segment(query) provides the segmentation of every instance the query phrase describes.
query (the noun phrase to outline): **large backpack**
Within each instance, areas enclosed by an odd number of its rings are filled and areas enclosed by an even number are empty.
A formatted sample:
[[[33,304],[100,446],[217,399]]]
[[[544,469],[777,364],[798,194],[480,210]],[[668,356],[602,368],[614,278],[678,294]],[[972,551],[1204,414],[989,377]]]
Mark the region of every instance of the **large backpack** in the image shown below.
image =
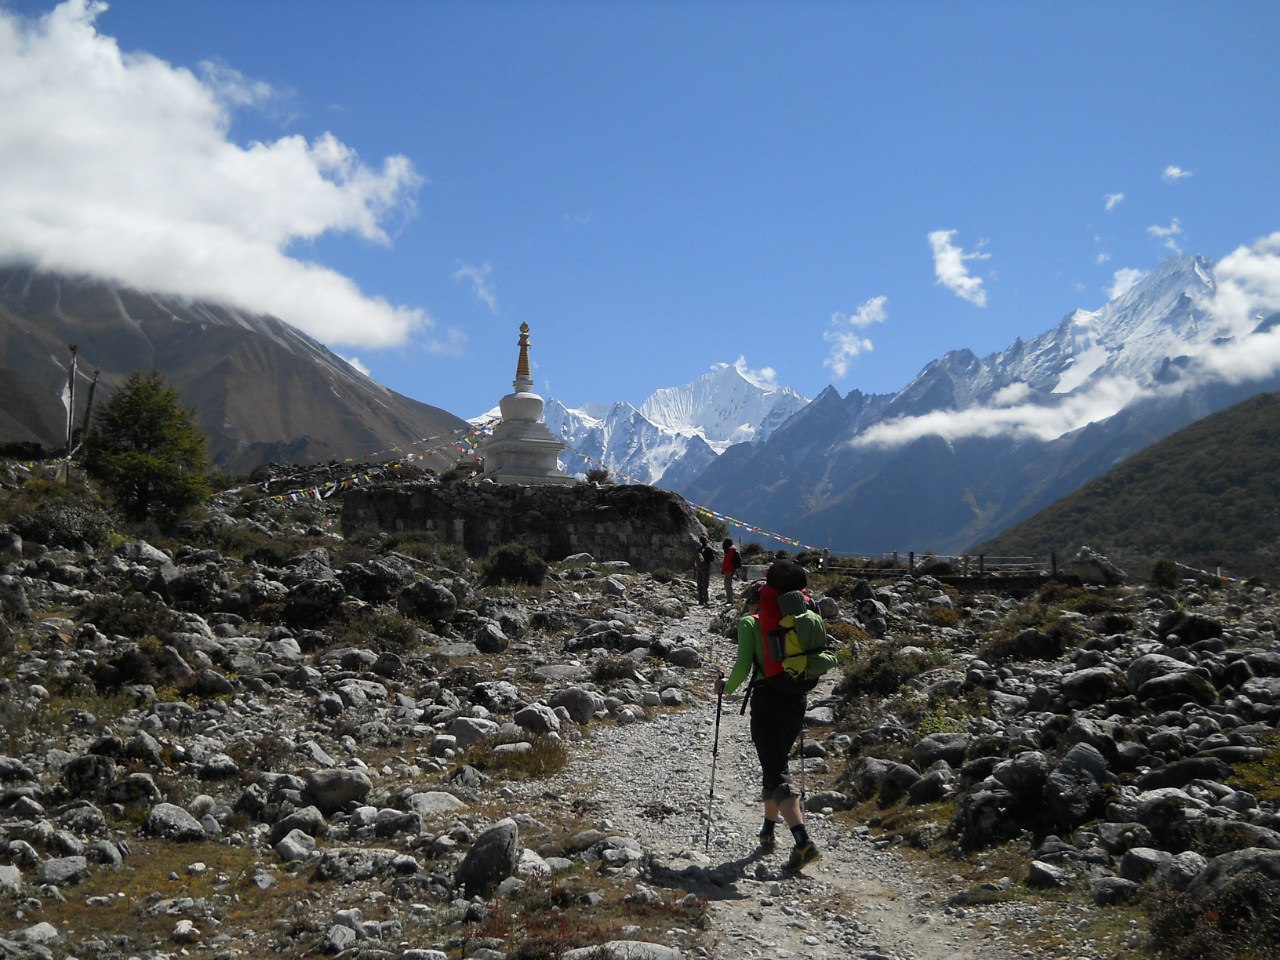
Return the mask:
[[[822,675],[838,663],[836,656],[828,647],[829,641],[822,617],[811,608],[805,594],[799,589],[778,595],[779,620],[777,626],[765,633],[763,640],[764,663],[761,669],[765,683],[777,689],[789,692],[802,693],[813,689]]]

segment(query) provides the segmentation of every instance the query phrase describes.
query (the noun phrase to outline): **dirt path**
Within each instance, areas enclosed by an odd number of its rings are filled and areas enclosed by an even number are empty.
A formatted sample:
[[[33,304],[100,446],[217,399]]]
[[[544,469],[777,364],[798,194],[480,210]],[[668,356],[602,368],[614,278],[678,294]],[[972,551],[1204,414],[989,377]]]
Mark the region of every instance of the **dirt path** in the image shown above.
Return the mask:
[[[1004,931],[1029,920],[1030,908],[1017,903],[978,908],[947,907],[946,900],[967,885],[926,878],[912,862],[879,845],[864,831],[823,812],[807,814],[811,834],[823,851],[823,858],[795,876],[781,870],[793,840],[780,824],[776,852],[761,856],[755,839],[763,815],[758,801],[759,773],[739,695],[724,699],[709,844],[707,822],[716,704],[711,685],[718,669],[729,670],[734,654],[733,642],[717,638],[695,704],[645,723],[599,728],[584,747],[567,773],[578,790],[605,812],[605,828],[638,840],[653,857],[652,877],[665,886],[688,888],[709,898],[711,926],[708,937],[712,957],[863,958],[867,960],[1000,960],[1031,954],[1007,947]],[[706,637],[714,608],[697,608],[672,632]],[[813,701],[829,693],[829,684],[814,692]],[[810,767],[806,788],[813,790],[816,780]]]

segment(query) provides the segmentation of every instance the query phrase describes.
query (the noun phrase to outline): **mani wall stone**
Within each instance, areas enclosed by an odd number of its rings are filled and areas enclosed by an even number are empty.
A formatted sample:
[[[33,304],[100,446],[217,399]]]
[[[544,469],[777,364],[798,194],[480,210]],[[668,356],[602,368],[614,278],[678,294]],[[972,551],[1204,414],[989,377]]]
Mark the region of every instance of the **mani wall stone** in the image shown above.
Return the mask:
[[[599,561],[624,560],[640,571],[685,568],[702,528],[688,502],[674,493],[645,485],[600,485],[588,483],[554,487],[501,485],[486,481],[445,483],[428,480],[349,490],[345,495],[341,523],[345,537],[369,529],[393,532],[420,530],[433,532],[441,542],[463,546],[472,556],[482,556],[498,545],[512,541],[525,542],[551,562],[585,551]]]

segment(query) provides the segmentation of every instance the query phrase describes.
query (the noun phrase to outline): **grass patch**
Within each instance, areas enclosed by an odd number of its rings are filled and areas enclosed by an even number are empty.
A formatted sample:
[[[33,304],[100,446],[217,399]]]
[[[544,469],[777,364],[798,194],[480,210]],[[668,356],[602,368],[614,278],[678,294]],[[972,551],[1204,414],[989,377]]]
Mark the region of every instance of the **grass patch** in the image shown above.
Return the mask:
[[[1254,794],[1261,801],[1274,803],[1280,801],[1280,734],[1272,734],[1262,739],[1260,745],[1267,749],[1267,755],[1256,760],[1234,764],[1232,774],[1228,779],[1228,783],[1235,788]]]
[[[525,736],[512,734],[489,738],[471,747],[466,754],[467,763],[489,776],[510,780],[536,780],[548,778],[562,771],[568,763],[569,755],[563,742],[549,737],[531,735]],[[529,748],[509,749],[523,743]]]
[[[122,954],[174,948],[170,937],[178,919],[191,918],[207,938],[218,929],[204,918],[213,917],[227,929],[252,929],[265,932],[293,923],[283,920],[291,903],[306,896],[308,883],[304,876],[277,872],[272,865],[262,863],[253,847],[202,843],[175,845],[143,838],[131,840],[132,852],[120,870],[97,869],[68,893],[65,902],[46,897],[39,918],[59,928],[66,949],[82,955],[93,951],[82,951],[78,945],[91,941],[106,941]],[[194,905],[189,913],[176,914],[157,909],[157,902],[184,897],[205,902]],[[264,891],[249,881],[259,870],[272,876],[275,882]],[[188,864],[203,862],[208,869],[197,875],[186,872]],[[286,942],[285,929],[277,942]]]
[[[530,881],[515,897],[490,903],[487,917],[467,934],[461,955],[469,955],[472,947],[500,940],[509,960],[557,960],[568,949],[589,948],[613,940],[635,938],[626,931],[637,927],[658,935],[665,942],[669,942],[669,929],[702,930],[708,926],[707,900],[698,896],[633,898],[630,885],[612,882],[607,878],[573,874],[562,877]],[[598,898],[594,904],[585,902],[588,883]],[[599,960],[605,960],[612,955],[601,950]]]

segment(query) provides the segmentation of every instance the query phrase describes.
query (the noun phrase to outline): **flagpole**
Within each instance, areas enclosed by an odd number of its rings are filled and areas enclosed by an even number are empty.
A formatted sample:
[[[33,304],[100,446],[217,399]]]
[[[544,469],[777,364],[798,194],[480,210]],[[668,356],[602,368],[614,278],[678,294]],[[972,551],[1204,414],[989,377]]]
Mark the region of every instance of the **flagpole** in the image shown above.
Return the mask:
[[[71,358],[69,370],[67,396],[66,436],[64,485],[69,485],[70,468],[74,419],[75,381],[76,376],[78,348],[76,344],[70,344]]]

